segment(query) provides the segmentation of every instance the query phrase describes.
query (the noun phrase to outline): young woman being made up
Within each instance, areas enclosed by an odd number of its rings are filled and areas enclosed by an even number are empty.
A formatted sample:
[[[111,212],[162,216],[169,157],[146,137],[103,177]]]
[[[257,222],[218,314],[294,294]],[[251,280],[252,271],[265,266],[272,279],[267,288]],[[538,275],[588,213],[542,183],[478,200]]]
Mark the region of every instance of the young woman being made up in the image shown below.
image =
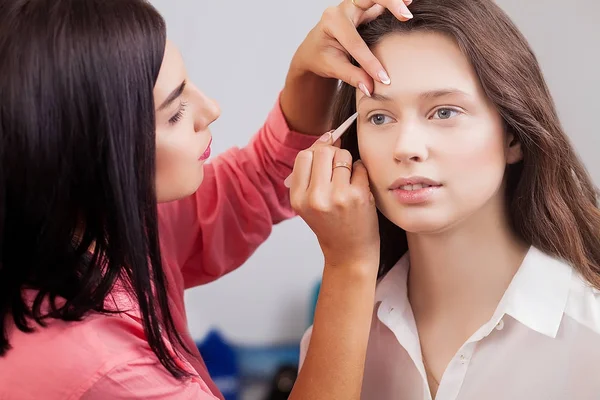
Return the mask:
[[[374,298],[364,298],[374,305],[362,392],[362,400],[422,399],[465,400],[546,400],[597,399],[600,395],[600,214],[597,190],[560,125],[555,107],[533,52],[509,18],[490,0],[417,0],[409,6],[415,18],[400,24],[388,13],[359,28],[360,34],[393,78],[391,86],[377,85],[370,97],[345,84],[336,98],[334,126],[358,110],[358,121],[342,139],[342,146],[365,165],[378,209],[381,246],[380,277]],[[311,360],[312,338],[308,332],[302,343],[304,366]]]

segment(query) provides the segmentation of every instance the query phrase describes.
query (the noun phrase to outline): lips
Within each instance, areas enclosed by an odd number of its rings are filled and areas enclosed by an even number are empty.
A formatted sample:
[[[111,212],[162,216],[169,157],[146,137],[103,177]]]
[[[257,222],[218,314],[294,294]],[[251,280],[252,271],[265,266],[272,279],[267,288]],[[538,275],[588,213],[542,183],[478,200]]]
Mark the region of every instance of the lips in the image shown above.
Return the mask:
[[[389,188],[391,190],[404,190],[411,191],[418,190],[426,188],[442,186],[440,183],[428,178],[417,176],[413,176],[413,177],[397,179]]]
[[[415,176],[408,178],[401,178],[395,181],[390,187],[391,192],[396,199],[402,204],[409,205],[413,205],[426,204],[436,196],[436,194],[442,186],[441,184],[429,178]]]
[[[212,137],[206,149],[199,159],[201,161],[203,161],[209,158],[211,154],[211,151]]]

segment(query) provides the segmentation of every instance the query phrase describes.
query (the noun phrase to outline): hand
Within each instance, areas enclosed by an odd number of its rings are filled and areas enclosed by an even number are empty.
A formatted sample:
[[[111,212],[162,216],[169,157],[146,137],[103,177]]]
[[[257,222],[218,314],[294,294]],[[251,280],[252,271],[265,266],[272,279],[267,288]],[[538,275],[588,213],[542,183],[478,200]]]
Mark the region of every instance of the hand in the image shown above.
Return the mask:
[[[372,53],[359,35],[356,28],[360,24],[374,19],[382,13],[387,8],[400,20],[405,21],[413,17],[407,7],[413,0],[353,0],[344,0],[337,6],[328,8],[323,14],[319,22],[307,36],[297,51],[292,62],[292,67],[300,71],[311,72],[322,77],[339,79],[361,90],[367,95],[373,92],[374,79],[388,85],[391,79],[379,61]],[[362,68],[352,65],[349,60],[349,56],[353,57]]]
[[[324,255],[326,266],[353,266],[370,269],[376,275],[379,261],[379,236],[377,215],[373,196],[370,190],[367,171],[363,164],[359,161],[352,165],[352,158],[349,152],[331,145],[331,133],[328,133],[310,148],[298,154],[291,178],[291,201],[293,209],[306,222],[316,235]]]
[[[375,80],[389,85],[391,80],[381,64],[364,42],[355,27],[377,17],[387,8],[403,22],[413,16],[406,6],[413,0],[353,0],[344,0],[338,6],[328,8],[317,25],[311,30],[294,55],[286,78],[286,82],[280,98],[281,108],[291,129],[308,134],[317,134],[329,128],[329,110],[339,79],[361,90],[367,95],[373,93]],[[354,66],[350,61],[350,56],[357,60],[361,67]]]

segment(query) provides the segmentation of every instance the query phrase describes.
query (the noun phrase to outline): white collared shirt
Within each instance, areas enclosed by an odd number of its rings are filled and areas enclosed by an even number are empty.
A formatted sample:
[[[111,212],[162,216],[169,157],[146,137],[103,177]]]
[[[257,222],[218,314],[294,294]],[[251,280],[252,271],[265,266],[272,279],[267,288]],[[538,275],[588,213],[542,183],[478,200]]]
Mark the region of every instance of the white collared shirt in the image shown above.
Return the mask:
[[[480,328],[459,350],[450,362],[440,382],[435,400],[600,400],[600,292],[588,285],[570,265],[551,257],[532,247],[529,251],[498,306],[491,320]],[[415,321],[407,295],[407,282],[409,259],[407,253],[377,286],[376,301],[367,354],[361,400],[431,400]],[[304,336],[301,346],[301,364],[306,353],[312,328]]]

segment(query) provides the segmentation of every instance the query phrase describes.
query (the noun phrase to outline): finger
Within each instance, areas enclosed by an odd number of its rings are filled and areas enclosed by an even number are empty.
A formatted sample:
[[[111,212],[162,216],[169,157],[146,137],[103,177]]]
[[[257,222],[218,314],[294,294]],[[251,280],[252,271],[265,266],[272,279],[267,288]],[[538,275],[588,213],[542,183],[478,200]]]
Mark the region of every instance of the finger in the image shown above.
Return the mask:
[[[355,17],[357,22],[361,18],[363,14],[372,8],[377,2],[373,0],[343,0],[338,7],[349,17]]]
[[[358,25],[361,25],[372,21],[382,14],[386,9],[385,7],[378,4],[376,4],[363,14],[360,19]]]
[[[332,182],[334,187],[334,191],[340,190],[344,187],[349,185],[352,172],[352,157],[350,153],[346,150],[341,149],[336,151],[333,159],[332,174]]]
[[[413,17],[407,6],[412,3],[412,0],[356,0],[356,5],[352,3],[352,0],[347,0],[340,4],[339,6],[350,19],[357,25],[364,19],[364,14],[370,11],[373,6],[378,5],[382,6],[390,11],[395,17],[401,21],[406,21]]]
[[[406,21],[414,17],[410,11],[409,12],[408,6],[413,1],[405,0],[374,0],[375,3],[388,9],[395,17],[401,21]]]
[[[329,130],[331,131],[327,132],[314,142],[308,150],[312,150],[320,146],[328,145],[332,145],[332,143],[333,139],[331,134],[335,131],[333,130]],[[288,188],[290,188],[292,184],[292,176],[294,172],[293,170],[292,172],[284,181],[284,186]]]
[[[357,160],[354,164],[353,169],[353,173],[351,179],[351,186],[360,191],[367,191],[369,204],[375,205],[375,198],[371,190],[368,177],[368,173],[364,165],[361,160]]]
[[[360,36],[356,29],[355,25],[349,20],[341,18],[340,22],[332,24],[328,27],[329,34],[337,40],[344,48],[358,63],[370,77],[387,85],[391,83],[389,76],[378,59],[374,55]],[[351,67],[356,68],[344,59],[345,71],[339,73],[341,79],[354,86],[359,88],[359,83],[368,84],[363,81],[365,77],[356,70],[351,70]],[[342,61],[334,67],[341,67]],[[367,86],[368,89],[372,92],[372,87]],[[353,81],[352,77],[359,78]]]
[[[348,84],[360,90],[366,97],[371,97],[374,89],[374,82],[372,77],[363,69],[353,65],[344,57],[339,58],[330,61],[330,66],[331,72],[328,74],[335,79],[339,79]]]
[[[291,187],[291,196],[297,199],[301,198],[308,188],[310,184],[310,180],[312,171],[313,156],[313,152],[309,150],[306,150],[299,153],[296,158],[292,174],[288,177],[289,185],[288,187]]]
[[[406,0],[402,1],[398,1],[393,3],[398,3],[397,5],[400,11],[399,10],[400,15],[408,19],[412,19],[413,15],[410,11],[408,7],[412,2],[412,0]]]
[[[332,177],[332,170],[333,160],[336,150],[331,146],[321,146],[313,150],[314,155],[309,187],[308,185],[309,190],[326,190],[330,185]]]
[[[362,161],[358,160],[353,164],[353,171],[350,183],[352,186],[369,187],[368,173]]]
[[[311,145],[310,149],[315,149],[321,146],[327,146],[331,145],[333,141],[332,134],[335,130],[330,130],[324,134]]]

